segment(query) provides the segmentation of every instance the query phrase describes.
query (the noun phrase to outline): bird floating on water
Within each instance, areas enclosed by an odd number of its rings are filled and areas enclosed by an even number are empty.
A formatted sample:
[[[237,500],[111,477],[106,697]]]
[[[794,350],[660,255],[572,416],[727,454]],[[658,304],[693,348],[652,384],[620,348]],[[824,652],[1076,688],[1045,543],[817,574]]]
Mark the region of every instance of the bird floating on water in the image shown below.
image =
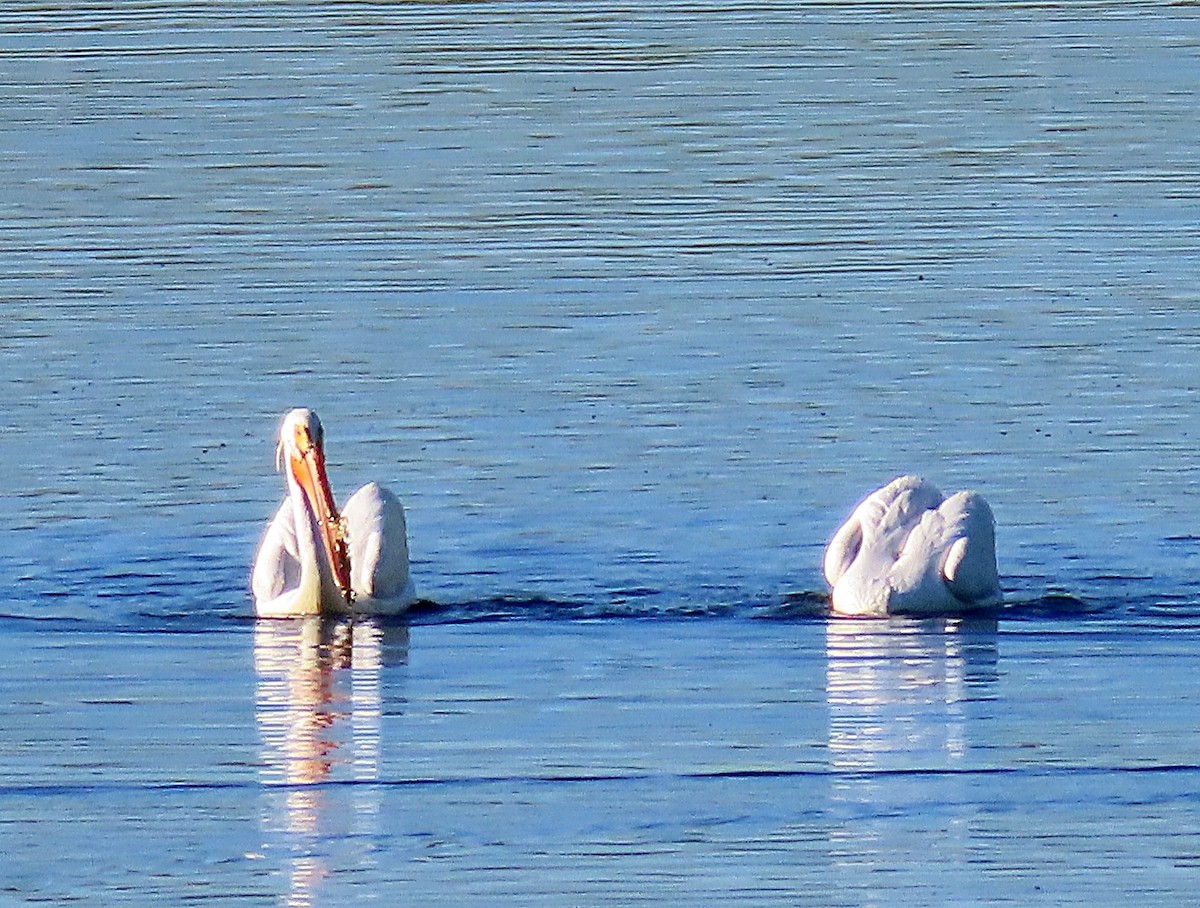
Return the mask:
[[[256,556],[251,582],[256,612],[260,617],[287,617],[322,614],[395,614],[403,611],[416,599],[410,576],[406,524],[403,506],[393,493],[376,483],[369,483],[353,494],[339,514],[326,475],[323,428],[315,412],[301,407],[287,412],[280,427],[276,466],[285,473],[289,495],[268,525]]]
[[[824,574],[832,590],[833,613],[854,616],[883,616],[891,614],[945,615],[995,607],[1002,602],[995,552],[995,531],[992,511],[982,496],[967,490],[946,498],[934,485],[916,476],[901,476],[865,498],[833,536],[824,555]]]

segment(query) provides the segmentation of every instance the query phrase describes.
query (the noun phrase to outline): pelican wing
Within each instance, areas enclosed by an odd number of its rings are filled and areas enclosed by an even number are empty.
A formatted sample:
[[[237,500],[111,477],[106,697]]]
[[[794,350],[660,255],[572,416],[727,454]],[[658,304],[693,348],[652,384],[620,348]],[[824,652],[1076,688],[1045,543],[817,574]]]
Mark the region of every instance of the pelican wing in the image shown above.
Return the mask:
[[[910,528],[922,518],[928,511],[936,509],[943,503],[943,495],[936,486],[917,476],[909,475],[900,477],[869,497],[866,502],[873,502],[880,535],[900,529],[906,536]]]
[[[294,511],[290,501],[285,500],[268,526],[259,547],[252,573],[251,583],[252,591],[256,603],[266,604],[278,599],[288,590],[293,590],[299,585],[301,569],[294,523]]]
[[[344,506],[342,515],[345,520],[350,559],[352,588],[359,599],[406,603],[412,598],[405,514],[402,504],[394,494],[376,483],[370,483],[357,491]]]
[[[886,565],[897,559],[905,545],[911,527],[925,513],[943,503],[942,493],[935,487],[919,477],[910,475],[901,477],[870,494],[859,503],[850,517],[838,530],[826,548],[823,565],[826,578],[831,586],[836,586],[861,554]]]
[[[858,555],[863,539],[862,523],[855,514],[842,525],[828,544],[824,557],[823,568],[825,577],[832,588],[851,566]]]

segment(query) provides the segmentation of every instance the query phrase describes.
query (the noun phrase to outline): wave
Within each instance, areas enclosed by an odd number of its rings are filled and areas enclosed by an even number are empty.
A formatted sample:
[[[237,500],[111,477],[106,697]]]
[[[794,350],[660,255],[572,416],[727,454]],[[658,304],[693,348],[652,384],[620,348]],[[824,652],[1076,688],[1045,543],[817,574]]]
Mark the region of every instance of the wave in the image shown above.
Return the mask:
[[[136,629],[205,630],[254,619],[240,550],[232,545],[227,556],[182,553],[166,539],[159,553],[143,553],[138,557],[109,557],[107,564],[86,556],[60,565],[51,573],[35,558],[0,558],[0,620],[50,622],[66,627],[80,626]],[[818,577],[809,576],[788,589],[788,581],[760,577],[758,589],[748,589],[736,583],[698,583],[678,589],[651,584],[592,589],[584,585],[561,596],[540,590],[503,589],[493,594],[479,587],[498,578],[468,578],[476,588],[441,592],[419,602],[399,621],[414,625],[523,621],[685,620],[825,621],[829,616],[829,597]],[[1173,626],[1200,625],[1200,585],[1188,585],[1178,578],[1106,574],[1075,578],[1073,589],[1037,572],[1005,577],[1005,604],[989,615],[1005,623],[1121,621]],[[75,547],[64,547],[66,553],[79,553]]]
[[[477,601],[441,603],[423,599],[402,619],[413,625],[496,621],[655,620],[737,619],[787,622],[837,620],[831,616],[827,592],[798,591],[771,598],[725,601],[681,601],[664,594],[647,595],[637,602],[618,596],[609,601],[571,601],[539,597],[499,596]],[[1086,597],[1063,592],[1051,593],[1008,599],[1004,605],[985,614],[999,621],[1044,622],[1123,620],[1134,621],[1166,620],[1189,624],[1200,623],[1200,597],[1146,596],[1138,600],[1127,597]]]

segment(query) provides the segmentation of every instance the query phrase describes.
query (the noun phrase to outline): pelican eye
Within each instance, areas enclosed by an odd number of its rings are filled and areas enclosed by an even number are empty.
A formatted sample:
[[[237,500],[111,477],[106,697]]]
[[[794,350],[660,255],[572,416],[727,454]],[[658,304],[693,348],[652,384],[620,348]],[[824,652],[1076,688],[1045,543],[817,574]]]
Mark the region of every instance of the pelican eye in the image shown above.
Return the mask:
[[[313,447],[311,436],[308,427],[304,425],[297,425],[294,430],[294,443],[298,451],[302,454],[308,453]]]

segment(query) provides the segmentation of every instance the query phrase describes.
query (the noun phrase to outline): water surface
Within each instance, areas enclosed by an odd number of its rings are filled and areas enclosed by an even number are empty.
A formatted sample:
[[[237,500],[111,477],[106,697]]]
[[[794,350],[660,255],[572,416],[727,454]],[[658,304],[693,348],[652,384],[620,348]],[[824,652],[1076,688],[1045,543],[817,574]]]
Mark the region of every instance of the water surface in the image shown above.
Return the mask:
[[[100,631],[42,632],[24,622],[3,629],[20,657],[9,673],[9,705],[21,722],[2,737],[5,893],[19,902],[144,904],[165,899],[225,904],[354,905],[401,897],[424,903],[694,904],[698,901],[763,905],[1087,903],[1188,903],[1196,881],[1200,810],[1195,755],[1195,633],[1103,626],[998,628],[996,623],[616,619],[356,627],[274,622],[191,635]]]
[[[1195,637],[1200,604],[1198,416],[1200,157],[1195,138],[1200,18],[1191,4],[558,4],[14,4],[0,12],[0,382],[7,391],[0,412],[0,611],[10,667],[0,715],[0,887],[12,901],[355,904],[407,893],[421,902],[875,904],[1186,902],[1195,885]],[[252,551],[284,488],[272,468],[276,420],[291,405],[313,405],[326,423],[332,484],[340,496],[374,478],[406,501],[417,588],[430,601],[403,627],[256,628],[246,587]],[[1009,604],[990,626],[829,623],[819,616],[821,547],[861,495],[905,471],[985,494],[997,516],[1000,566]]]

